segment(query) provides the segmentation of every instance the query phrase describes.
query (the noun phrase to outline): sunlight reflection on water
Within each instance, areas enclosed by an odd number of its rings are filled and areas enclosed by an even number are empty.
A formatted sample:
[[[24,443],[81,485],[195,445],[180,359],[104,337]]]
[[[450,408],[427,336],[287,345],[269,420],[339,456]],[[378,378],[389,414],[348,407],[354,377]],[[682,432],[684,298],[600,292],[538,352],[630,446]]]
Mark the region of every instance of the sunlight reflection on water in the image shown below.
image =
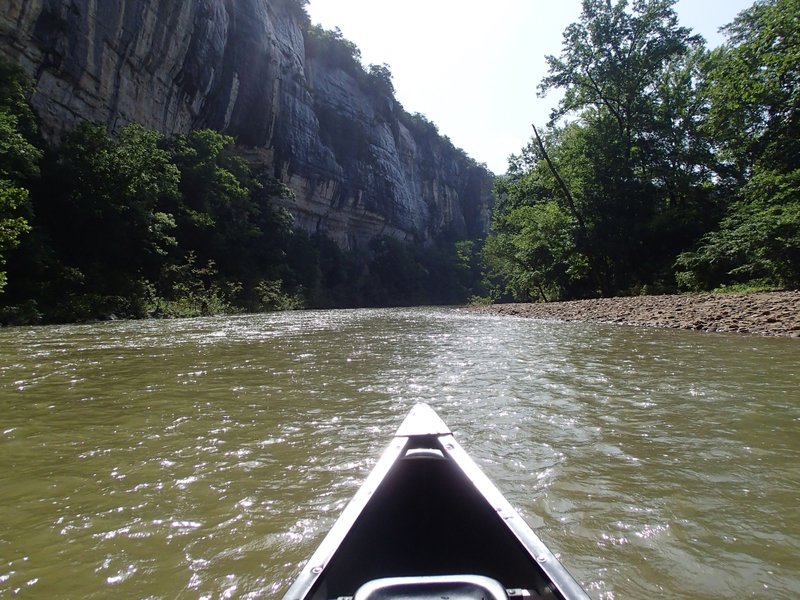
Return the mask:
[[[800,595],[800,464],[797,341],[497,318],[443,308],[289,313],[253,316],[0,330],[0,595],[30,591],[38,596],[77,597],[275,597],[284,589],[356,490],[408,410],[419,400],[434,405],[464,446],[595,598],[666,596],[708,598]]]

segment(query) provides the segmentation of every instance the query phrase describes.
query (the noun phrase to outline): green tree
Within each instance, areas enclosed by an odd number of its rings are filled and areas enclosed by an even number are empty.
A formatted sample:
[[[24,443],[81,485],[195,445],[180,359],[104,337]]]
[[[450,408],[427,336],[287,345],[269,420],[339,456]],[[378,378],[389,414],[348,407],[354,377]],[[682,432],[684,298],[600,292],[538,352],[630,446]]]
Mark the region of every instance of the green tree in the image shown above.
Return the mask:
[[[19,214],[19,208],[28,201],[28,191],[24,188],[15,186],[4,180],[0,179],[0,269],[6,265],[6,253],[19,245],[21,235],[30,231],[30,226],[25,218]],[[0,294],[2,293],[7,283],[7,274],[5,270],[0,270]],[[0,135],[2,135],[2,127],[0,123]]]
[[[388,96],[393,97],[395,92],[393,81],[393,77],[389,65],[383,63],[382,65],[370,64],[367,69],[367,73],[376,89]]]
[[[175,227],[174,218],[162,208],[173,203],[178,194],[179,172],[172,162],[160,135],[136,125],[126,126],[117,138],[112,138],[101,125],[85,123],[70,134],[60,149],[47,183],[49,188],[38,195],[36,208],[62,262],[72,269],[71,281],[64,280],[65,294],[96,297],[98,301],[83,303],[82,318],[99,316],[92,307],[95,303],[98,311],[121,313],[132,316],[140,314],[144,279],[151,280],[157,276],[165,256],[176,243],[172,234]]]
[[[255,204],[253,196],[262,186],[253,175],[249,165],[234,151],[233,138],[211,130],[198,130],[185,137],[179,137],[172,141],[172,157],[180,172],[181,200],[173,209],[178,225],[177,236],[183,249],[195,252],[200,262],[215,261],[221,273],[239,276],[250,267],[247,252],[261,233],[257,223],[260,208]]]
[[[711,103],[707,127],[721,148],[722,174],[733,180],[735,193],[719,229],[705,236],[696,250],[682,254],[677,262],[684,288],[700,289],[729,284],[754,284],[783,287],[800,287],[800,0],[761,0],[743,12],[726,29],[729,41],[713,55],[707,90]]]
[[[148,286],[150,294],[148,310],[153,315],[163,317],[189,317],[214,315],[229,312],[232,307],[229,299],[239,291],[236,284],[223,287],[218,280],[218,273],[214,261],[209,261],[203,266],[197,265],[195,253],[189,251],[181,263],[175,264],[167,262],[163,266],[160,281],[161,287],[168,290],[167,298],[160,296],[152,285]]]
[[[303,304],[305,294],[317,285],[318,255],[304,234],[293,231],[293,221],[288,212],[273,205],[274,201],[291,202],[292,194],[287,187],[265,173],[257,171],[236,151],[233,138],[211,130],[198,130],[188,136],[174,139],[171,145],[172,154],[181,174],[181,197],[173,211],[176,217],[179,260],[188,265],[188,255],[201,264],[213,264],[215,283],[226,295],[231,304],[254,311],[296,308]],[[182,291],[176,289],[169,277],[161,277],[158,290],[168,299]],[[189,276],[197,270],[183,270]]]
[[[786,288],[797,288],[800,284],[800,168],[787,173],[757,169],[753,176],[742,189],[738,200],[732,204],[719,229],[705,236],[697,250],[681,254],[677,261],[681,285],[688,290],[712,289],[720,286],[736,284]]]
[[[326,30],[318,25],[313,25],[307,28],[305,39],[305,48],[306,54],[309,58],[313,57],[318,58],[327,64],[341,69],[356,77],[362,76],[364,72],[361,62],[361,53],[358,47],[352,42],[346,39],[338,27],[333,30]]]
[[[540,84],[541,94],[559,87],[566,92],[553,118],[578,113],[585,127],[587,157],[594,168],[583,198],[591,245],[609,267],[600,274],[605,293],[621,290],[647,281],[676,255],[676,241],[684,242],[683,237],[653,235],[666,220],[693,221],[680,215],[682,210],[694,214],[702,212],[709,197],[703,184],[708,175],[701,166],[708,158],[708,145],[698,131],[706,110],[703,100],[697,93],[697,84],[702,74],[704,51],[701,39],[679,25],[673,0],[620,0],[613,4],[607,0],[584,0],[581,20],[566,29],[561,57],[548,57],[550,73]],[[689,234],[695,239],[702,231]]]
[[[29,204],[29,185],[39,177],[39,162],[43,154],[33,143],[37,130],[35,120],[27,99],[30,92],[30,83],[21,70],[0,60],[0,294],[7,284],[7,275],[5,269],[7,253],[18,246],[22,235],[30,231],[30,225],[24,214]]]
[[[800,0],[760,0],[744,11],[723,30],[727,35],[727,43],[715,51],[710,69],[708,91],[712,107],[708,120],[709,129],[722,148],[724,158],[733,163],[740,180],[758,165],[777,167],[782,171],[792,170],[800,164],[800,50]]]
[[[641,157],[636,152],[644,136],[651,128],[654,115],[652,104],[666,67],[674,60],[681,60],[691,49],[701,46],[701,38],[691,35],[690,30],[679,26],[676,14],[672,7],[677,0],[622,0],[613,3],[609,0],[583,0],[581,19],[567,28],[560,57],[548,56],[549,75],[538,86],[542,95],[553,89],[564,89],[564,96],[551,117],[554,121],[569,114],[593,107],[607,112],[614,123],[625,168],[632,171],[636,165],[642,167]]]
[[[533,289],[537,298],[633,293],[645,286],[667,289],[674,285],[671,269],[675,256],[715,224],[710,169],[711,144],[700,128],[709,105],[700,90],[706,59],[702,39],[679,25],[671,0],[583,0],[581,18],[565,30],[561,55],[547,57],[549,72],[539,86],[541,96],[558,88],[565,93],[543,133],[534,128],[535,140],[512,164],[495,212],[494,232],[509,237],[504,243],[489,242],[489,255],[507,257],[493,265],[501,271],[507,267],[515,289]]]
[[[549,301],[565,297],[576,282],[585,278],[588,267],[588,259],[578,251],[574,242],[575,221],[555,201],[546,201],[527,206],[522,206],[511,212],[505,224],[504,231],[491,238],[485,249],[488,264],[492,270],[489,275],[505,282],[505,288],[497,291],[501,293],[509,293],[515,301]],[[502,277],[503,273],[511,276]]]
[[[572,123],[562,128],[554,127],[547,131],[540,144],[531,144],[515,157],[506,176],[498,178],[495,183],[496,206],[493,212],[492,233],[488,238],[483,252],[493,296],[497,299],[508,298],[519,301],[564,299],[589,293],[593,285],[590,273],[590,250],[588,232],[593,223],[585,221],[590,214],[585,205],[584,193],[588,190],[592,176],[590,160],[586,160],[587,144],[583,125]],[[555,179],[556,164],[563,188]],[[568,188],[569,200],[565,194],[563,187]],[[554,168],[549,167],[544,152]]]

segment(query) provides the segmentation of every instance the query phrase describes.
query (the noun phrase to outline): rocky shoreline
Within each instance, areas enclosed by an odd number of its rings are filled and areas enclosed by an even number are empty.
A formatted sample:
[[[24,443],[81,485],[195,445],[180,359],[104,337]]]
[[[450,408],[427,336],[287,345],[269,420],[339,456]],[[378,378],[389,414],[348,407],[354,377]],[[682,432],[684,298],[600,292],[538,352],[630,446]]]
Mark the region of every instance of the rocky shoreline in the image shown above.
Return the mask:
[[[800,339],[800,291],[787,291],[744,294],[703,294],[621,297],[533,304],[503,304],[469,307],[471,311],[492,314],[516,316],[547,320],[611,323],[631,326],[672,328],[769,336],[782,336]]]

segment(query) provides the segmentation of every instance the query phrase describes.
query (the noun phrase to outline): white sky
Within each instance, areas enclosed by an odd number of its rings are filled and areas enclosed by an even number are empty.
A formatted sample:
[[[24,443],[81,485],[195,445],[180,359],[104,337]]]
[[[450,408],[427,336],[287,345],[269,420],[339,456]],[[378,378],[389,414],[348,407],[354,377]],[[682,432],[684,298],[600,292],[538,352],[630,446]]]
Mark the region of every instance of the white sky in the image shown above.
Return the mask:
[[[581,10],[580,0],[312,0],[307,7],[312,21],[327,29],[340,28],[344,36],[360,48],[363,64],[388,64],[391,70],[397,98],[408,112],[421,112],[459,147],[498,174],[506,172],[508,155],[518,153],[531,137],[531,124],[544,125],[559,97],[552,93],[542,100],[536,97],[536,86],[546,74],[545,54],[560,55],[563,30],[571,23],[577,21]],[[704,36],[711,48],[720,45],[725,39],[716,30],[730,22],[742,10],[753,4],[753,0],[679,0],[676,7],[681,23]]]

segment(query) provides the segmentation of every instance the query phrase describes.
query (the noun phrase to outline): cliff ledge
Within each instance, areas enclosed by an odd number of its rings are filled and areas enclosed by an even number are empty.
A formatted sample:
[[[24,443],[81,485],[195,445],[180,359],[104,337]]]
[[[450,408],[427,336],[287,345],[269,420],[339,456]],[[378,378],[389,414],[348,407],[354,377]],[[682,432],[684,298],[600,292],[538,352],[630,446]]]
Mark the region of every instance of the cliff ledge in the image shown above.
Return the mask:
[[[133,121],[165,134],[184,134],[196,128],[213,128],[233,136],[250,157],[266,166],[295,192],[295,200],[285,203],[299,226],[311,232],[324,232],[346,249],[363,248],[378,233],[422,244],[444,232],[462,238],[481,236],[488,228],[492,175],[438,135],[430,123],[406,113],[387,88],[325,49],[314,37],[306,14],[295,0],[197,0],[190,2],[127,0],[111,3],[90,0],[8,0],[0,11],[0,55],[22,66],[33,79],[36,91],[32,101],[47,140],[55,141],[83,120],[100,121],[112,132]]]

